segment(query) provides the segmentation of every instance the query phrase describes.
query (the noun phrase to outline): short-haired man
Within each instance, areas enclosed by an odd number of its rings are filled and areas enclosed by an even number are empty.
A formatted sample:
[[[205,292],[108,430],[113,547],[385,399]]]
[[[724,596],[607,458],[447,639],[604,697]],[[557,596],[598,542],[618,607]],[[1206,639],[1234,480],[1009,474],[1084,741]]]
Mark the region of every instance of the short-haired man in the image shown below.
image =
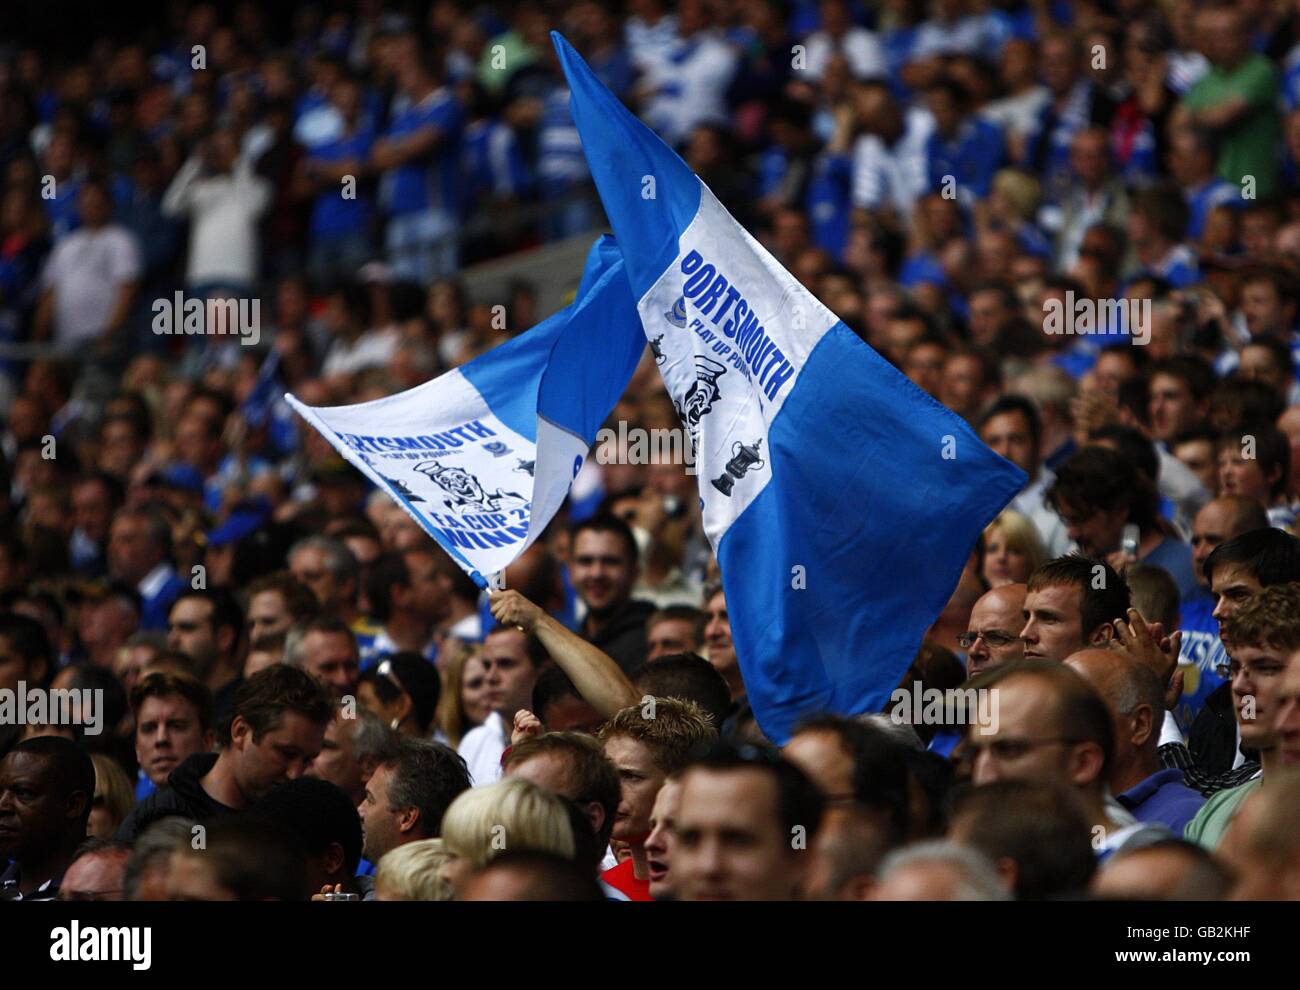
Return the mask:
[[[321,892],[326,888],[352,893],[363,893],[371,887],[370,878],[356,877],[363,844],[362,828],[356,806],[337,786],[324,780],[304,776],[290,781],[268,793],[253,806],[252,814],[281,826],[297,842],[306,862],[308,890]]]
[[[646,695],[691,700],[700,705],[715,726],[720,729],[734,709],[727,683],[714,666],[694,652],[663,655],[643,665],[633,676],[632,681],[641,698]]]
[[[491,710],[483,724],[469,731],[461,741],[457,750],[468,766],[473,784],[479,786],[493,783],[501,777],[501,758],[509,744],[515,714],[532,703],[532,692],[542,668],[548,661],[547,654],[535,637],[514,627],[498,626],[485,637],[480,658],[486,672],[487,702]]]
[[[125,878],[126,864],[132,853],[132,845],[119,840],[104,838],[91,838],[81,845],[63,876],[58,897],[59,901],[92,902],[125,900]]]
[[[684,653],[698,653],[704,648],[704,635],[705,617],[699,609],[686,605],[671,605],[653,612],[646,623],[647,651],[647,663],[665,656]]]
[[[1263,506],[1255,500],[1235,495],[1223,495],[1211,500],[1194,517],[1191,540],[1194,571],[1199,585],[1191,595],[1184,595],[1180,605],[1180,629],[1182,634],[1179,661],[1185,673],[1183,695],[1175,712],[1181,725],[1190,726],[1204,704],[1207,696],[1222,682],[1214,669],[1223,661],[1218,622],[1212,615],[1215,603],[1205,565],[1210,555],[1221,545],[1250,531],[1268,527],[1268,521]]]
[[[620,781],[617,771],[598,742],[590,736],[574,732],[550,732],[521,740],[511,748],[504,761],[504,775],[521,777],[575,803],[591,822],[596,845],[602,854],[608,847],[620,801]]]
[[[292,626],[305,623],[318,614],[320,607],[311,589],[287,572],[277,572],[257,579],[248,586],[247,622],[250,642],[264,636],[286,634]]]
[[[292,630],[286,644],[285,660],[289,665],[302,668],[322,683],[339,699],[356,694],[360,676],[360,662],[357,638],[347,623],[333,615],[319,615],[304,626]]]
[[[203,824],[221,816],[242,812],[275,786],[302,775],[319,753],[326,728],[334,713],[335,703],[316,679],[292,666],[276,665],[254,675],[239,686],[232,714],[219,724],[218,753],[197,752],[178,765],[167,778],[167,785],[137,805],[119,828],[118,837],[132,839],[159,818],[181,815]]]
[[[166,899],[173,901],[306,901],[309,892],[305,857],[289,836],[279,827],[251,816],[212,822],[206,829],[205,842],[201,848],[187,842],[178,846],[172,856],[166,884]]]
[[[140,508],[125,508],[118,511],[112,521],[107,551],[109,575],[136,588],[142,600],[141,630],[166,630],[169,610],[176,597],[189,585],[171,564],[171,530],[165,515]]]
[[[131,691],[130,702],[135,724],[135,752],[140,776],[136,790],[136,800],[141,800],[165,784],[172,771],[193,754],[210,751],[215,743],[213,702],[211,693],[206,686],[188,674],[168,671],[154,671],[143,676]]]
[[[1074,654],[1065,661],[1096,689],[1106,703],[1115,726],[1115,743],[1108,778],[1109,789],[1117,801],[1139,821],[1163,824],[1178,836],[1204,803],[1204,797],[1184,784],[1181,770],[1162,767],[1158,747],[1164,712],[1164,687],[1151,669],[1114,650],[1088,649]]]
[[[1300,818],[1300,770],[1290,767],[1277,769],[1275,777],[1252,794],[1244,803],[1228,838],[1220,848],[1221,855],[1235,875],[1236,881],[1232,894],[1234,900],[1300,901],[1300,830],[1296,827]]]
[[[1187,781],[1207,794],[1248,780],[1257,754],[1244,752],[1230,684],[1225,681],[1232,646],[1223,628],[1231,616],[1263,588],[1300,580],[1300,540],[1272,527],[1252,529],[1219,545],[1206,559],[1203,570],[1215,602],[1212,617],[1218,627],[1221,647],[1206,658],[1212,669],[1201,675],[1209,684],[1204,690],[1204,703],[1189,729],[1187,749],[1195,766],[1194,773],[1208,778],[1203,782]],[[1230,777],[1239,772],[1246,774],[1238,780]]]
[[[1106,562],[1071,554],[1046,563],[1030,575],[1023,612],[1024,624],[1020,632],[1024,645],[1024,658],[1061,661],[1071,654],[1089,646],[1103,645],[1115,638],[1114,622],[1125,618],[1130,605],[1130,594],[1126,583]]]
[[[13,612],[0,612],[0,690],[16,692],[23,683],[30,688],[43,688],[54,673],[54,657],[48,633],[40,622],[29,616]],[[7,751],[23,734],[24,726],[16,722],[8,725],[0,725],[0,753]]]
[[[813,859],[808,848],[815,842],[825,804],[816,786],[800,769],[763,747],[719,745],[684,768],[673,858],[674,885],[679,900],[794,900],[802,889]]]
[[[358,602],[360,587],[360,567],[355,557],[345,544],[330,537],[315,535],[303,539],[292,546],[287,557],[290,572],[297,580],[308,587],[316,597],[321,613],[339,618],[350,625],[356,624],[360,618]]]
[[[967,631],[957,637],[958,645],[966,651],[966,666],[968,674],[972,676],[1003,663],[1024,658],[1024,642],[1019,635],[1025,624],[1024,615],[1027,588],[1026,584],[1008,584],[988,591],[979,598],[971,609]]]
[[[0,762],[0,857],[10,860],[7,868],[0,876],[0,900],[52,900],[58,895],[62,877],[85,839],[95,788],[95,772],[90,757],[72,741],[54,736],[41,736],[18,743]]]
[[[1038,410],[1030,399],[1017,395],[1007,395],[998,399],[980,417],[977,428],[981,440],[997,453],[1025,471],[1028,479],[1025,486],[1008,507],[1030,519],[1036,527],[1049,554],[1058,555],[1065,553],[1071,543],[1064,524],[1045,499],[1045,493],[1056,477],[1043,463],[1042,440],[1043,425]]]
[[[634,599],[632,594],[639,572],[639,554],[635,538],[626,523],[613,515],[598,515],[577,524],[573,529],[569,568],[572,583],[587,611],[579,632],[613,659],[625,673],[629,673],[646,660],[646,621],[655,610],[653,603]]]
[[[168,614],[168,643],[170,648],[188,656],[193,664],[192,673],[213,692],[216,715],[218,719],[228,712],[242,678],[242,666],[239,657],[243,620],[242,613],[230,593],[222,589],[187,590],[179,593]]]
[[[374,712],[363,706],[357,706],[354,712],[341,705],[326,730],[320,753],[307,772],[306,776],[318,777],[334,784],[346,794],[354,807],[360,804],[365,795],[365,786],[383,754],[391,747],[395,739],[394,731]]]
[[[836,804],[825,808],[815,841],[811,847],[813,861],[807,873],[801,899],[828,901],[868,901],[876,883],[876,874],[882,860],[891,848],[890,835],[873,814],[852,804]]]
[[[620,797],[612,833],[613,840],[626,845],[630,851],[630,857],[603,873],[603,879],[633,900],[650,900],[648,859],[645,844],[650,832],[650,817],[657,794],[667,777],[681,770],[695,753],[717,739],[718,732],[705,713],[695,703],[666,698],[651,698],[642,705],[633,705],[619,711],[602,727],[599,737],[605,752],[617,771],[620,785]]]
[[[377,863],[388,851],[410,842],[440,837],[443,816],[454,799],[471,785],[465,762],[448,747],[431,741],[402,738],[383,754],[365,786],[365,795],[357,809],[362,821],[364,841],[363,856],[371,863]]]
[[[1293,653],[1300,649],[1300,583],[1287,583],[1262,589],[1231,614],[1224,623],[1225,641],[1230,648],[1229,680],[1242,746],[1259,751],[1260,767],[1247,781],[1214,794],[1185,829],[1185,837],[1212,849],[1216,848],[1244,802],[1281,764],[1275,723],[1280,707],[1279,692]]]
[[[384,554],[373,563],[366,576],[365,587],[371,618],[381,627],[362,659],[363,669],[371,666],[383,657],[401,651],[417,652],[431,662],[436,660],[438,649],[434,631],[451,615],[451,580],[439,572],[437,556],[430,547],[414,547],[401,552]]]
[[[765,742],[747,698],[747,692],[732,636],[728,609],[722,584],[718,583],[706,587],[704,595],[706,658],[723,677],[730,691],[733,708],[731,714],[720,730],[721,737],[738,741]]]
[[[1104,700],[1075,670],[1051,660],[1028,660],[1003,665],[971,682],[975,690],[996,690],[997,718],[970,726],[965,741],[972,759],[972,782],[976,785],[1008,780],[1029,781],[1068,787],[1081,802],[1096,854],[1102,860],[1127,843],[1147,841],[1154,831],[1170,834],[1164,827],[1143,825],[1108,799],[1107,781],[1114,758],[1114,726]]]

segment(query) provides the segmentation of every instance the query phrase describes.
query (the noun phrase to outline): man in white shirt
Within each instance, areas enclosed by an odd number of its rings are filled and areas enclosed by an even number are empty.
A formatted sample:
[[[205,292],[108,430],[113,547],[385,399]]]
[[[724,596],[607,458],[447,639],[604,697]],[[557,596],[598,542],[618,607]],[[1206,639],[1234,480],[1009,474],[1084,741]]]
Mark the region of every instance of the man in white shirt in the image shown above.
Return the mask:
[[[683,5],[678,14],[678,36],[673,46],[659,58],[643,65],[643,119],[671,144],[675,145],[685,140],[697,124],[727,120],[726,90],[736,72],[738,60],[736,51],[709,29],[708,16],[700,4]]]
[[[852,24],[845,0],[825,0],[820,4],[821,28],[806,38],[806,75],[815,81],[821,79],[833,54],[840,54],[844,56],[853,75],[858,79],[883,78],[887,73],[887,64],[883,47],[875,34],[865,28]]]
[[[36,341],[48,339],[52,329],[54,343],[69,348],[95,341],[107,342],[107,336],[118,332],[130,311],[143,267],[141,251],[135,236],[123,227],[110,222],[111,213],[109,196],[103,184],[90,179],[83,184],[78,203],[83,226],[57,242],[42,274],[42,292],[34,318],[33,331]]]
[[[548,656],[536,639],[513,627],[497,627],[485,638],[481,659],[486,670],[487,702],[492,710],[483,724],[469,731],[460,742],[459,753],[466,762],[474,787],[494,783],[502,776],[501,758],[509,745],[515,712],[531,707],[533,687]]]
[[[1026,485],[1008,507],[1030,519],[1037,529],[1049,556],[1054,558],[1066,553],[1071,543],[1064,523],[1054,509],[1047,505],[1044,495],[1055,477],[1041,459],[1041,419],[1030,400],[1014,395],[1001,398],[985,412],[979,423],[978,430],[980,437],[991,449],[1019,466],[1029,476]]]
[[[200,146],[200,151],[182,166],[163,198],[162,209],[166,216],[190,219],[190,238],[186,281],[192,292],[221,288],[250,293],[259,275],[258,220],[271,202],[271,184],[254,173],[251,163],[239,155],[238,143],[230,131],[219,131]]]

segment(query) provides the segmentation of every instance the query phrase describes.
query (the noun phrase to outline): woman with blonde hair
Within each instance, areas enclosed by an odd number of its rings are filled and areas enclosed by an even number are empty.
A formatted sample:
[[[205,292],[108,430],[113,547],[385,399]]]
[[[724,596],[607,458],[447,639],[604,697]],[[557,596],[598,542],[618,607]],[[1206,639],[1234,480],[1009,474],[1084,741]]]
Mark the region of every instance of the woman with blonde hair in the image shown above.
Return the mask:
[[[1040,536],[1033,522],[1023,515],[1011,510],[1005,510],[985,529],[983,557],[980,574],[991,588],[1026,582],[1030,574],[1047,561],[1047,554]]]
[[[95,773],[95,788],[90,816],[87,825],[87,836],[91,838],[112,838],[122,822],[130,812],[135,802],[133,790],[129,777],[117,762],[105,754],[96,753],[91,755]]]
[[[442,823],[443,852],[445,857],[439,874],[455,896],[472,874],[503,852],[545,852],[573,860],[576,847],[568,809],[562,799],[527,780],[517,777],[506,777],[493,784],[473,788],[460,794],[447,810]]]

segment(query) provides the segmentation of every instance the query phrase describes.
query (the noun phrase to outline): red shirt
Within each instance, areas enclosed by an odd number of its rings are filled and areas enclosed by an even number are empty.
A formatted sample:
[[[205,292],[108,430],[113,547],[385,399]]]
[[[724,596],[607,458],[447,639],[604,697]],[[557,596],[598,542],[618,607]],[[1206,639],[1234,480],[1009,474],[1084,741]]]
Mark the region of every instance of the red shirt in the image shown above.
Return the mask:
[[[602,879],[611,886],[628,896],[631,901],[653,901],[649,889],[649,879],[639,880],[634,876],[634,860],[630,857],[602,874]]]

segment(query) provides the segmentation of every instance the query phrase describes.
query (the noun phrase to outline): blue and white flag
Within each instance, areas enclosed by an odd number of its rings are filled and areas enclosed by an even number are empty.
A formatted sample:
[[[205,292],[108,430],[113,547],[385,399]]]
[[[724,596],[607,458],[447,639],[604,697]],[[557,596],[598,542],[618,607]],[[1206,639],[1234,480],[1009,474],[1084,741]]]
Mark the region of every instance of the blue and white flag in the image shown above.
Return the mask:
[[[752,708],[765,735],[781,744],[801,718],[822,711],[852,714],[881,710],[915,656],[924,632],[941,612],[982,529],[1026,482],[1023,472],[988,449],[965,422],[915,387],[813,297],[729,215],[689,167],[610,93],[562,37],[553,33],[588,163],[623,255],[640,316],[668,390],[694,442],[705,530],[720,562],[734,643]]]
[[[575,301],[566,309],[460,368],[404,392],[365,403],[336,407],[309,407],[290,395],[285,398],[350,462],[393,497],[429,535],[448,551],[481,587],[522,553],[542,532],[561,505],[601,425],[622,394],[646,346],[617,246],[606,236],[592,247]]]

